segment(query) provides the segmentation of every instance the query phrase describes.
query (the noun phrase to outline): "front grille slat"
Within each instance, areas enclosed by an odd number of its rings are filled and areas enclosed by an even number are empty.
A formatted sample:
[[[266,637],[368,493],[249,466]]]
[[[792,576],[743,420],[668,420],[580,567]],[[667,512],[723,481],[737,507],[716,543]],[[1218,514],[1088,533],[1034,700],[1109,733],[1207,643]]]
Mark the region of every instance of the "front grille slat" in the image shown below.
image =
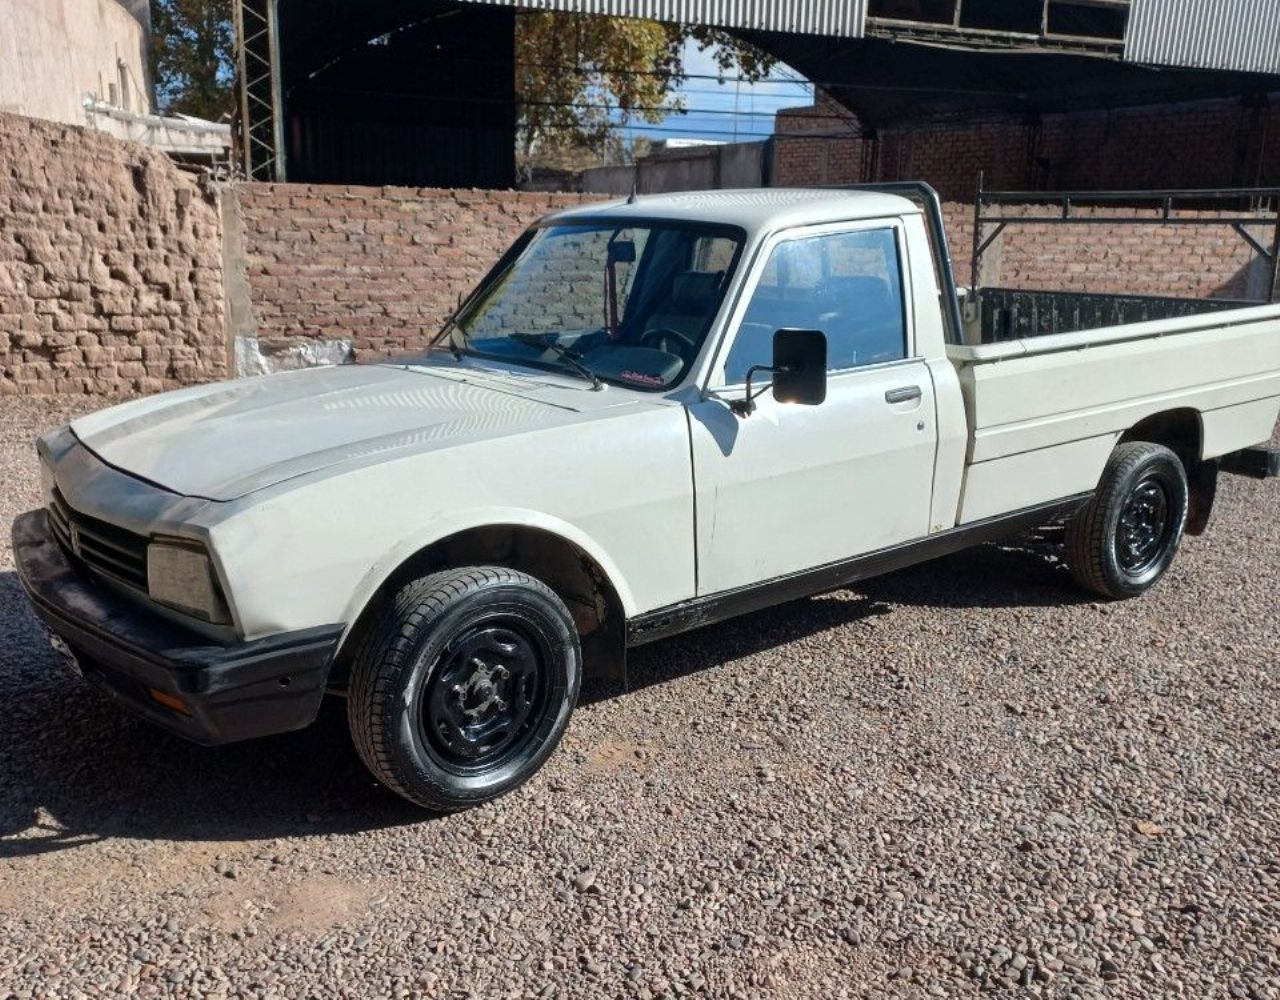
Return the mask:
[[[81,558],[87,563],[101,569],[105,572],[111,572],[140,586],[146,586],[145,568],[141,570],[135,563],[104,551],[88,536],[81,534]]]
[[[112,553],[115,558],[123,557],[126,561],[136,559],[138,552],[136,545],[131,545],[110,538],[89,527],[78,525],[79,533],[83,543],[92,544],[103,551]]]
[[[76,561],[93,570],[108,575],[129,585],[143,590],[147,589],[147,538],[74,510],[55,488],[49,507],[50,521],[59,542]]]

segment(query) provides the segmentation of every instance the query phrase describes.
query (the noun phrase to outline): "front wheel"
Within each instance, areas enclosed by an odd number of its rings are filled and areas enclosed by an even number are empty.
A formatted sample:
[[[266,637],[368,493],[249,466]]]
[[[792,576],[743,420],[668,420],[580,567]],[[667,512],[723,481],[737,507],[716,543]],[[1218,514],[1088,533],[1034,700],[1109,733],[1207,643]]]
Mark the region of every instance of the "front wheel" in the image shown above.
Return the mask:
[[[1075,579],[1083,587],[1115,600],[1138,596],[1153,586],[1171,566],[1183,535],[1190,501],[1186,472],[1180,459],[1170,449],[1152,443],[1132,442],[1119,445],[1111,455],[1094,498],[1069,521],[1066,534],[1067,563]]]
[[[438,573],[416,580],[399,591],[366,635],[353,661],[347,714],[356,750],[375,777],[395,792],[428,809],[445,813],[488,801],[520,785],[540,768],[562,737],[580,688],[581,654],[575,625],[564,603],[548,587],[521,572],[499,567],[474,567]]]

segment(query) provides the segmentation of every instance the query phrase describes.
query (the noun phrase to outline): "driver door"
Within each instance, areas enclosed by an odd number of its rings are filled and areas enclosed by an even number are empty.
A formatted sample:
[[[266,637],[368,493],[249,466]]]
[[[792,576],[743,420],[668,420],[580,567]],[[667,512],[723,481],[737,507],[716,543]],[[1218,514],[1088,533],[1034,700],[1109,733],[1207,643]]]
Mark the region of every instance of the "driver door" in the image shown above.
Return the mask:
[[[689,407],[695,485],[699,596],[770,581],[928,535],[937,432],[931,375],[913,345],[908,274],[903,269],[903,237],[899,220],[889,219],[797,230],[775,236],[758,257],[715,363],[703,400]],[[822,330],[828,341],[827,400],[815,406],[778,403],[768,391],[759,397],[757,411],[745,418],[731,413],[727,401],[743,397],[746,368],[771,361],[773,331],[783,327]],[[769,374],[758,373],[754,384],[759,387]]]

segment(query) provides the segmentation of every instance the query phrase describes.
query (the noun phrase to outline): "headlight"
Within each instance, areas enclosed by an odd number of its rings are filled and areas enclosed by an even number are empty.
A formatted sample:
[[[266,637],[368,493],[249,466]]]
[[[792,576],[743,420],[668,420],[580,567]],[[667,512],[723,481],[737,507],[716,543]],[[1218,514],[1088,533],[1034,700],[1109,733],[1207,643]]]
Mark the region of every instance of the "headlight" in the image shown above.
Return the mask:
[[[157,540],[148,545],[147,554],[148,593],[151,599],[171,608],[216,624],[230,624],[230,615],[208,552],[198,543],[179,540]]]

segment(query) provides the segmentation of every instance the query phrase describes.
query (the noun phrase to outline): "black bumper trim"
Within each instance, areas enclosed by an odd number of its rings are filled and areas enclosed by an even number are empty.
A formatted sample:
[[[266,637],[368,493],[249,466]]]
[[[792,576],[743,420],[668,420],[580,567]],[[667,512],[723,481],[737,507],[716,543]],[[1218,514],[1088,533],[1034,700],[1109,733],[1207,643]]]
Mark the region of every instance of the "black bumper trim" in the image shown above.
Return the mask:
[[[330,625],[224,646],[125,599],[77,568],[57,543],[43,509],[17,517],[12,529],[14,559],[20,579],[41,620],[70,647],[84,676],[135,712],[172,732],[207,746],[304,728],[314,720],[326,688],[332,663],[344,626]],[[187,714],[164,706],[149,695],[149,687],[181,699],[188,707]]]

